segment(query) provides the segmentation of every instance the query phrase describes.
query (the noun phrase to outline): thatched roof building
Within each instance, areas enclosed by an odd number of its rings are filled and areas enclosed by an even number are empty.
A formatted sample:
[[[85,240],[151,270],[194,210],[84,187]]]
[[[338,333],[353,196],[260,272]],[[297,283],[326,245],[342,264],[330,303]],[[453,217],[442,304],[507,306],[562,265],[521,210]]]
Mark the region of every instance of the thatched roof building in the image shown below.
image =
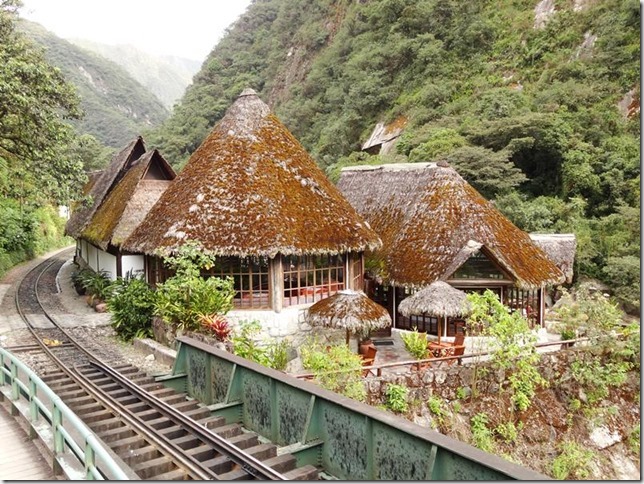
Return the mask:
[[[193,153],[184,169],[123,246],[130,251],[152,254],[158,251],[168,254],[188,240],[196,241],[205,251],[217,256],[261,256],[272,258],[277,255],[334,254],[377,248],[379,239],[319,168],[302,146],[270,111],[252,89],[242,93],[198,149]]]
[[[91,204],[86,207],[82,207],[73,212],[65,227],[65,233],[77,239],[81,232],[87,225],[107,195],[124,175],[129,166],[146,152],[142,137],[138,138],[129,143],[126,147],[114,156],[108,166],[103,171],[99,172],[98,176],[95,180],[91,175],[88,183],[85,188],[89,188],[89,192],[84,194],[88,194],[91,198]]]
[[[565,275],[567,284],[572,283],[574,272],[574,261],[576,252],[577,242],[575,234],[543,234],[529,233],[530,237],[534,243],[540,247]]]
[[[80,235],[80,238],[84,239],[103,250],[107,250],[109,246],[119,247],[138,225],[176,176],[172,168],[156,149],[146,153],[131,165],[124,176],[112,189]]]
[[[563,274],[541,249],[533,243],[528,234],[517,228],[490,203],[486,200],[453,169],[445,164],[418,163],[343,168],[338,185],[341,191],[383,240],[383,248],[373,254],[384,265],[385,277],[391,284],[408,287],[419,287],[440,280],[449,280],[455,277],[457,270],[473,257],[480,253],[481,264],[498,266],[500,273],[491,277],[504,277],[520,288],[532,288],[563,282]]]

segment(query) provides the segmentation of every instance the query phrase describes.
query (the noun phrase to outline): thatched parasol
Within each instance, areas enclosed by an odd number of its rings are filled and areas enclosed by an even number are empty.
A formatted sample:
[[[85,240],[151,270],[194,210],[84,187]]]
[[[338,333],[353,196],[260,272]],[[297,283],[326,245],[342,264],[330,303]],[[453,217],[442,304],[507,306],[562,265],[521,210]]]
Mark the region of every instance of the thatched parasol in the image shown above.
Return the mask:
[[[440,322],[442,318],[464,316],[470,313],[471,309],[470,305],[465,293],[442,281],[436,281],[413,295],[403,300],[399,306],[399,310],[402,315],[409,317],[413,315],[420,315],[425,314],[437,317],[439,322],[438,333],[438,340],[440,340],[442,330]]]
[[[368,298],[364,292],[349,290],[342,290],[337,293],[314,304],[308,310],[306,318],[308,323],[312,326],[319,326],[336,329],[345,329],[347,346],[349,344],[350,334],[363,333],[378,329],[382,329],[391,325],[392,321],[386,309]]]

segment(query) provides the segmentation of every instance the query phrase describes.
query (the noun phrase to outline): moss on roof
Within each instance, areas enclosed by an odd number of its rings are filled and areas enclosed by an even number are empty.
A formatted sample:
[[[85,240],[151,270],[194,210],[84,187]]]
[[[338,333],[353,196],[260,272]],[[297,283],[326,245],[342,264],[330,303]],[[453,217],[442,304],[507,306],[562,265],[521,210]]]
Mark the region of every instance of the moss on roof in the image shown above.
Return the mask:
[[[418,166],[386,165],[367,168],[349,168],[342,171],[338,186],[347,198],[366,219],[383,240],[383,247],[373,255],[383,261],[386,270],[385,277],[391,283],[406,286],[423,286],[438,280],[446,280],[474,252],[484,247],[520,287],[532,287],[563,282],[563,274],[541,249],[532,242],[528,234],[517,228],[490,203],[486,200],[451,167],[431,164]]]
[[[196,241],[205,250],[215,255],[244,257],[249,255],[273,257],[277,254],[317,254],[356,251],[378,247],[380,240],[327,178],[300,144],[253,91],[246,90],[236,101],[202,144],[193,154],[183,170],[123,246],[127,250],[151,254],[159,252],[169,253],[188,240]]]
[[[168,175],[174,178],[174,172],[156,150],[148,152],[132,164],[124,176],[110,192],[85,228],[81,233],[79,237],[87,240],[104,250],[111,244],[118,247],[132,232],[170,184],[170,180],[143,180],[145,175],[153,163],[159,163],[169,170]]]
[[[145,153],[145,147],[142,137],[138,138],[129,143],[126,147],[114,156],[107,167],[101,171],[96,181],[92,185],[88,193],[92,201],[90,206],[80,208],[73,212],[65,227],[65,233],[77,239],[80,234],[90,221],[109,192],[112,190],[120,175],[122,176],[123,170],[128,164],[137,159]]]

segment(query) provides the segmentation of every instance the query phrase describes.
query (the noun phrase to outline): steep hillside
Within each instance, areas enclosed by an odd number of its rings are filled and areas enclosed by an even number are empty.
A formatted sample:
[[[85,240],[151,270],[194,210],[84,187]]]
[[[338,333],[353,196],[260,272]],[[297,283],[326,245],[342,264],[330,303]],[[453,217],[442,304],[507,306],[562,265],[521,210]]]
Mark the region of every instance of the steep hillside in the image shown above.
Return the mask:
[[[609,281],[622,301],[633,310],[639,307],[639,154],[640,6],[636,0],[518,0],[514,2],[438,0],[390,0],[352,1],[258,0],[236,21],[208,57],[173,114],[155,135],[155,141],[171,160],[186,160],[244,86],[255,88],[323,167],[333,170],[347,163],[447,160],[521,227],[529,231],[575,231],[579,241],[576,273]],[[380,121],[383,134],[403,132],[392,150],[374,158],[358,151]]]
[[[156,57],[146,53],[130,45],[106,45],[82,39],[68,39],[73,44],[102,56],[117,64],[127,71],[131,76],[149,90],[163,103],[166,108],[171,109],[176,101],[184,94],[186,88],[192,81],[192,77],[200,69],[200,62],[176,57]]]
[[[167,117],[168,112],[157,98],[128,75],[122,68],[110,61],[59,38],[38,24],[22,20],[19,27],[25,31],[27,36],[45,48],[45,56],[51,64],[61,69],[64,75],[76,88],[81,100],[81,107],[85,114],[82,120],[71,121],[81,133],[89,133],[105,144],[116,148],[121,147],[143,131],[159,124]]]

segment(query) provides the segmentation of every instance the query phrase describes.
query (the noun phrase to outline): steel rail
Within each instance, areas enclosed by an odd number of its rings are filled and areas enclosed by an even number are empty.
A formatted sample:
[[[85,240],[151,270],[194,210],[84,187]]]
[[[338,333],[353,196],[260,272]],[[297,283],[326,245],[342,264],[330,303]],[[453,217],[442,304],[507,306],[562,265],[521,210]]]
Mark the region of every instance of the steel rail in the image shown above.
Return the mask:
[[[71,371],[62,361],[41,339],[33,326],[20,307],[19,300],[20,288],[29,274],[43,264],[33,267],[20,283],[15,295],[17,308],[20,315],[44,352],[50,357],[61,370],[91,396],[96,399],[110,411],[117,415],[153,444],[157,446],[161,452],[165,453],[189,475],[193,478],[208,480],[216,479],[216,475],[208,469],[204,469],[198,462],[185,454],[182,449],[177,450],[176,446],[170,444],[169,440],[158,436],[156,431],[152,430],[124,407],[120,405],[114,405],[114,403],[104,391],[99,390],[78,372]],[[89,362],[96,362],[105,366],[100,360],[87,350],[55,321],[43,306],[38,293],[38,284],[42,276],[57,260],[53,260],[42,271],[36,279],[34,286],[37,301],[41,308],[46,318],[72,342],[74,346],[88,357]]]
[[[231,458],[233,462],[241,466],[247,473],[260,480],[288,480],[284,475],[267,466],[259,460],[245,453],[241,449],[220,436],[181,413],[160,399],[150,394],[108,366],[95,362],[89,363],[121,385],[156,409],[160,413],[189,430],[221,454]]]
[[[46,318],[67,337],[74,347],[86,355],[90,364],[103,369],[110,375],[132,391],[141,399],[150,403],[168,418],[177,422],[208,442],[221,454],[240,466],[249,474],[260,480],[288,480],[284,476],[255,458],[176,410],[166,403],[150,394],[120,374],[87,350],[55,321],[43,306],[38,293],[38,283],[46,271],[56,262],[55,258],[44,267],[34,283],[34,290],[37,302]],[[58,367],[90,395],[95,398],[111,412],[119,416],[126,424],[130,426],[169,457],[193,479],[212,480],[219,480],[218,475],[174,444],[168,438],[161,436],[125,407],[114,401],[102,390],[79,372],[70,370],[64,363],[41,339],[20,306],[19,299],[20,289],[30,273],[42,266],[41,264],[31,269],[19,284],[15,294],[15,301],[18,312],[39,345]]]

